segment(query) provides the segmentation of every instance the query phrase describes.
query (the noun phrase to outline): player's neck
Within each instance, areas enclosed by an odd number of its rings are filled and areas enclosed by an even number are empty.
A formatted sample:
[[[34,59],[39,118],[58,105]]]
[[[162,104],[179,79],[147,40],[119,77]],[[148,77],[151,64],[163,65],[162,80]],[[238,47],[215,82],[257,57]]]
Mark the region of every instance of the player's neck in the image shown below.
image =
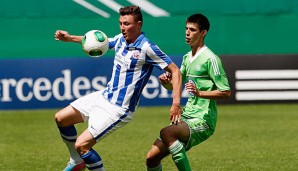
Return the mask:
[[[203,44],[199,44],[196,46],[192,47],[192,56],[196,56],[194,55],[204,46],[204,42]]]

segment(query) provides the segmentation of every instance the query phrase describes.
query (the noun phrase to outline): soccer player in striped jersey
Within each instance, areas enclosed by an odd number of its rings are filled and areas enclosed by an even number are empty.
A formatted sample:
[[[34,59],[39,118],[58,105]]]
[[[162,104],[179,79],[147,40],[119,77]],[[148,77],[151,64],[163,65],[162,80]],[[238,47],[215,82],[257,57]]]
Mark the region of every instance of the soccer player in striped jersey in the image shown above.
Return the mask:
[[[204,39],[209,30],[210,24],[206,16],[199,14],[195,14],[188,17],[186,21],[186,43],[191,47],[191,51],[183,56],[182,64],[180,69],[182,74],[183,82],[185,82],[185,88],[189,91],[190,95],[184,108],[183,108],[181,121],[177,124],[172,124],[161,129],[160,133],[160,137],[156,139],[148,153],[146,163],[148,171],[161,171],[162,169],[161,160],[165,157],[170,154],[179,171],[190,171],[191,169],[186,153],[188,150],[209,138],[215,131],[217,119],[216,99],[226,99],[230,97],[230,89],[228,81],[221,59],[210,50],[204,43]],[[165,73],[160,76],[159,79],[163,86],[168,89],[171,87],[175,77],[169,77],[170,73]]]
[[[179,69],[166,54],[161,51],[156,45],[149,40],[141,30],[143,22],[142,14],[138,6],[128,6],[119,9],[120,16],[119,21],[121,34],[109,39],[109,48],[115,50],[114,65],[112,69],[112,76],[105,89],[97,91],[76,100],[68,106],[56,113],[55,119],[62,138],[68,148],[70,155],[70,160],[64,171],[82,170],[86,164],[88,170],[99,171],[103,171],[104,167],[100,156],[92,147],[100,140],[112,132],[130,122],[138,105],[139,98],[144,87],[148,81],[154,67],[165,70],[176,78],[173,82],[173,100],[170,112],[170,121],[176,123],[180,118],[181,114],[180,101],[182,89],[182,77]],[[81,43],[83,36],[70,35],[67,31],[57,30],[55,34],[55,39],[67,42],[74,42]],[[74,126],[76,123],[80,123],[88,120],[88,128],[82,134],[77,137],[77,132]]]

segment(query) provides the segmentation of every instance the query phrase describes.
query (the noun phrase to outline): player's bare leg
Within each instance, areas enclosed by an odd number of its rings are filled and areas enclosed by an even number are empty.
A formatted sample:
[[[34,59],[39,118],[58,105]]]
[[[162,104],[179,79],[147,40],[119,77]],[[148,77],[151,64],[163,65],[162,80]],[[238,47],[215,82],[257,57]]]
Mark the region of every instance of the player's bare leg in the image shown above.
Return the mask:
[[[170,154],[167,148],[160,139],[156,139],[156,140],[147,154],[146,161],[147,171],[158,171],[162,170],[161,160],[165,157]]]
[[[55,120],[59,130],[61,136],[69,151],[70,155],[70,161],[69,161],[67,166],[65,169],[65,171],[77,169],[78,170],[84,169],[85,168],[84,163],[81,157],[75,148],[75,144],[77,137],[77,132],[75,126],[74,128],[74,124],[83,122],[83,119],[79,111],[72,107],[72,106],[68,106],[57,112],[55,116]]]
[[[86,129],[78,138],[75,144],[75,147],[78,152],[81,156],[85,163],[85,164],[89,170],[96,171],[104,171],[104,168],[102,160],[98,153],[93,149],[92,148],[96,143],[95,139],[93,137],[90,133],[88,129]]]
[[[69,106],[66,107],[62,109],[55,114],[55,120],[57,124],[58,127],[65,127],[70,126],[75,124],[84,122],[82,116],[78,110],[69,105]]]
[[[187,171],[191,171],[190,165],[186,154],[185,148],[183,144],[187,143],[188,139],[189,139],[190,133],[189,126],[183,121],[180,122],[166,127],[161,130],[160,134],[162,141],[169,151],[172,156],[172,158],[178,169],[179,170]]]

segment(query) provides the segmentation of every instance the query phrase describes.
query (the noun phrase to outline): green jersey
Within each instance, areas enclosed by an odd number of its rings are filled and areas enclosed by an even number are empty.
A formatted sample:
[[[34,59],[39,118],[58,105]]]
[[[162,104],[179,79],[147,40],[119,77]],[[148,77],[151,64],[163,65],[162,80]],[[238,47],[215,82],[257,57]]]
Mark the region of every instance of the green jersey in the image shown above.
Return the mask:
[[[207,46],[203,46],[193,57],[191,51],[184,55],[183,58],[182,64],[180,69],[182,74],[183,82],[192,81],[196,86],[199,91],[206,91],[219,90],[221,91],[230,90],[229,83],[220,58],[211,51]],[[217,119],[217,115],[216,100],[207,99],[194,96],[190,96],[183,110],[183,117],[187,119],[199,118],[205,121],[212,130],[215,130],[216,123]]]

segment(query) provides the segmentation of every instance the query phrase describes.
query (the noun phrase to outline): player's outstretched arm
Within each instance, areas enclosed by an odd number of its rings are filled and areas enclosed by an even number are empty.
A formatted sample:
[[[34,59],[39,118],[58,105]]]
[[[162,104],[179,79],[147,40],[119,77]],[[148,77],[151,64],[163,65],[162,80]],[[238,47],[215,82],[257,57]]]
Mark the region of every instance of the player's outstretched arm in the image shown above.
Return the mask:
[[[79,36],[71,35],[66,31],[62,30],[57,30],[54,35],[55,39],[55,40],[59,41],[58,40],[65,42],[70,42],[81,43],[83,38],[83,36]]]
[[[172,122],[173,123],[177,123],[180,121],[181,115],[181,109],[180,104],[182,89],[182,76],[179,68],[173,63],[172,63],[165,68],[166,71],[171,73],[170,78],[171,79],[168,79],[166,78],[167,82],[171,82],[172,87],[173,91],[173,100],[172,105],[170,111],[170,119]],[[165,76],[168,77],[170,76],[168,75]]]

